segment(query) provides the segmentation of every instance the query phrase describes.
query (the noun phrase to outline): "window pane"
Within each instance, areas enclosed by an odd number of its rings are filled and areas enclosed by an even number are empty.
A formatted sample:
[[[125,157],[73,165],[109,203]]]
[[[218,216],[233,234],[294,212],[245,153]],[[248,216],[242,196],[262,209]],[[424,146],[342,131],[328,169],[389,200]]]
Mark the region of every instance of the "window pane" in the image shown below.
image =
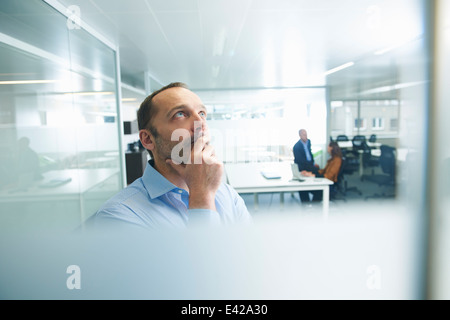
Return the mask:
[[[353,135],[353,130],[357,125],[354,121],[357,116],[357,101],[341,101],[337,104],[333,101],[331,101],[330,120],[330,132],[331,136],[336,137],[339,135],[346,135],[350,137]]]

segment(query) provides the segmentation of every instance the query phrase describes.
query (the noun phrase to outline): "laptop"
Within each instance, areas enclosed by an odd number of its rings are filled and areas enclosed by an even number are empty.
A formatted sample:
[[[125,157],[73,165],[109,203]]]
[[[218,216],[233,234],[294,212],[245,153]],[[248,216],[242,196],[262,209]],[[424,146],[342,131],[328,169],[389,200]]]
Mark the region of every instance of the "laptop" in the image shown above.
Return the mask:
[[[292,176],[293,174],[292,180],[300,181],[304,181],[304,177],[301,174],[296,163],[292,163],[291,166],[292,172]]]
[[[280,176],[277,172],[269,171],[261,171],[261,174],[267,179],[281,179],[281,174]]]

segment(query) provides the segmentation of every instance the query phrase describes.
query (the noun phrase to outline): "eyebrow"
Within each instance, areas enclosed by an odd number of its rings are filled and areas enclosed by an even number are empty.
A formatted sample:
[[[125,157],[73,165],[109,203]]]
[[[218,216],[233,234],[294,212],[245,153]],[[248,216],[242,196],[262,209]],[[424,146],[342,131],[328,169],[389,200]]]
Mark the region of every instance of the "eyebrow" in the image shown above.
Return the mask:
[[[185,105],[180,105],[178,106],[177,106],[168,111],[167,115],[165,116],[169,117],[175,112],[181,110],[187,109],[189,108]],[[203,110],[201,111],[207,112],[207,111],[206,107],[202,104],[201,106],[200,104],[200,108]]]

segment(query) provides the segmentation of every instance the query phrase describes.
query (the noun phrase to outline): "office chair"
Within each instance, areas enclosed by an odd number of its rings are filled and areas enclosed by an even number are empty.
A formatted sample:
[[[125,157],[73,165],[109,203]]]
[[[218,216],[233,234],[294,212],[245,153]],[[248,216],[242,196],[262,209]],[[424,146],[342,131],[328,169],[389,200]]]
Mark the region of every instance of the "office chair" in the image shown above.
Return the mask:
[[[336,141],[349,141],[349,138],[345,135],[338,135],[336,139]]]
[[[345,196],[346,196],[348,192],[352,191],[362,196],[362,192],[355,186],[348,186],[348,181],[346,177],[346,175],[351,175],[359,170],[359,161],[357,158],[351,157],[343,157],[342,159],[342,163],[340,171],[338,178],[338,190]]]
[[[374,170],[373,168],[378,167],[380,164],[380,157],[374,156],[372,154],[372,148],[370,148],[366,142],[362,142],[361,148],[363,153],[362,154],[363,168],[372,167],[372,175],[374,174]],[[362,182],[366,176],[364,174],[361,178]]]
[[[382,170],[383,174],[367,175],[364,179],[374,183],[378,184],[378,186],[390,186],[394,187],[394,194],[388,194],[384,193],[380,194],[375,194],[371,196],[366,197],[366,199],[370,198],[389,197],[395,197],[395,183],[396,165],[395,148],[385,145],[380,146],[381,154],[379,160],[380,166]]]
[[[349,138],[345,135],[338,135],[335,141],[338,142],[342,142],[349,141]],[[342,153],[345,157],[346,156],[348,152],[347,148],[341,148]]]
[[[359,150],[363,151],[363,143],[366,143],[366,140],[365,136],[361,135],[357,135],[352,138],[352,142],[353,150],[354,154],[358,156],[359,154]]]

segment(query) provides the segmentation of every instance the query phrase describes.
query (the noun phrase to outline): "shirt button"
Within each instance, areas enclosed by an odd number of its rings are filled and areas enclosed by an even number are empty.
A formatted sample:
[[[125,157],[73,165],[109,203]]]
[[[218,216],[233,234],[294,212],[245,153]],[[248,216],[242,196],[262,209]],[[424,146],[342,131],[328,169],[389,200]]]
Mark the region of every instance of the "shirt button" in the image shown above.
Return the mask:
[[[183,191],[180,189],[177,191],[181,194]]]

